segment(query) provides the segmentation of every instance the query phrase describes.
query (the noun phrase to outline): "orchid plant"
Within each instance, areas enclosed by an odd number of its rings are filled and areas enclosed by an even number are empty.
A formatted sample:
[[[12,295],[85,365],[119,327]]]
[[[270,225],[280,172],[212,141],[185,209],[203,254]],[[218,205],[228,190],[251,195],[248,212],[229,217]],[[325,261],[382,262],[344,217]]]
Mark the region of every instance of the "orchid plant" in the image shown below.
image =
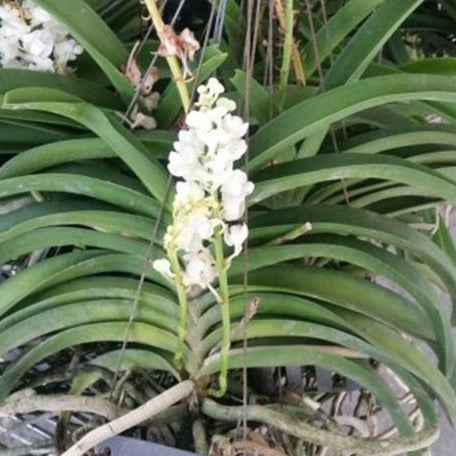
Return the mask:
[[[402,454],[423,450],[439,437],[434,401],[438,399],[456,423],[455,360],[451,326],[456,323],[456,253],[447,225],[448,205],[456,205],[456,181],[455,58],[420,58],[411,52],[434,33],[452,50],[454,24],[446,18],[456,0],[279,0],[272,2],[213,1],[213,15],[200,23],[207,31],[205,38],[189,22],[174,24],[159,0],[16,0],[0,0],[0,264],[8,265],[8,279],[0,283],[0,357],[19,352],[19,357],[1,364],[0,412],[32,404],[29,388],[36,389],[34,410],[54,412],[57,389],[108,419],[148,403],[149,390],[176,403],[191,393],[191,414],[184,403],[170,410],[184,426],[208,423],[209,438],[227,421],[238,427],[240,416],[254,431],[272,427],[273,446],[280,431],[293,448],[287,453]],[[351,380],[361,398],[354,411],[343,416],[344,378]],[[272,391],[262,393],[253,379],[255,368],[271,368]],[[80,431],[69,421],[61,447],[67,448]],[[453,321],[441,301],[440,291],[447,291],[453,303]],[[249,110],[242,120],[225,90]],[[299,390],[287,367],[301,366]],[[386,429],[375,426],[377,411],[389,417]],[[176,179],[175,191],[168,202],[169,174]],[[221,402],[207,396],[224,394],[229,370],[229,392]],[[110,400],[92,395],[101,383],[100,397],[112,388]],[[248,129],[248,177],[241,166],[246,154]],[[425,344],[436,355],[431,360],[420,351]],[[55,365],[67,369],[63,377],[55,378]],[[77,77],[67,77],[69,65],[77,67]],[[51,376],[36,368],[48,362]],[[239,258],[248,235],[249,253]],[[336,374],[328,384],[324,371]],[[159,372],[160,384],[148,374]],[[69,407],[65,394],[59,407]],[[246,227],[247,197],[250,213]]]
[[[194,295],[208,288],[221,305],[224,337],[221,356],[220,387],[214,394],[223,395],[226,389],[227,359],[230,343],[230,326],[229,297],[226,272],[233,258],[241,253],[243,244],[248,235],[247,225],[240,221],[244,214],[246,197],[253,192],[254,186],[243,171],[235,168],[235,164],[245,153],[248,147],[244,138],[249,126],[239,116],[232,114],[236,109],[236,102],[221,96],[225,89],[216,78],[210,78],[206,85],[200,85],[197,90],[199,96],[194,109],[188,113],[186,120],[187,129],[182,129],[169,157],[168,171],[178,179],[173,205],[173,224],[168,226],[164,240],[164,245],[168,258],[154,260],[154,268],[176,284],[180,308],[180,320],[178,332],[178,344],[175,356],[175,364],[181,368],[186,328],[187,295]],[[225,258],[223,242],[233,251]],[[217,277],[219,281],[220,293],[211,285]],[[179,254],[182,258],[182,267],[179,259]]]

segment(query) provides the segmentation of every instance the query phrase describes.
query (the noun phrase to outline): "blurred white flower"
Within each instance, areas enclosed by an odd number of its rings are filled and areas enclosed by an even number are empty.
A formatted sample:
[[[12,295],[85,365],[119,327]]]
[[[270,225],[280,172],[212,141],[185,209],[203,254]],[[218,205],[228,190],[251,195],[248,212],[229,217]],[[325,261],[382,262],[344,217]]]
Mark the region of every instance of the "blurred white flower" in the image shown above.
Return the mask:
[[[175,198],[173,204],[175,209],[178,209],[184,206],[194,204],[199,202],[203,200],[205,196],[205,192],[199,185],[194,182],[189,182],[181,181],[176,183],[176,193]]]
[[[169,260],[164,258],[160,259],[158,259],[153,262],[153,268],[158,272],[164,276],[170,279],[174,279],[174,275],[171,270],[171,265]]]
[[[0,65],[5,68],[22,68],[61,73],[67,73],[69,69],[67,64],[83,52],[83,48],[73,39],[69,35],[67,30],[57,22],[42,8],[36,5],[30,0],[26,0],[20,5],[7,1],[3,2],[0,6]]]
[[[240,170],[233,170],[229,177],[221,187],[222,203],[224,219],[228,221],[234,221],[239,219],[243,214],[245,210],[245,198],[252,193],[254,188],[253,183],[249,182],[246,174]]]
[[[197,90],[199,96],[199,101],[195,104],[201,108],[212,108],[212,107],[218,98],[225,90],[223,86],[217,79],[212,77],[208,81],[206,85],[200,85]]]
[[[201,251],[194,253],[184,255],[183,259],[186,264],[185,272],[183,276],[184,284],[187,287],[196,286],[202,289],[207,288],[215,279],[217,274],[215,264],[210,252],[206,249],[202,249]]]
[[[237,256],[241,253],[243,245],[248,236],[248,230],[247,226],[244,222],[243,224],[238,224],[229,226],[225,231],[224,236],[225,243],[229,246],[234,247],[234,252],[232,256]]]
[[[54,61],[58,71],[57,72],[63,73],[68,64],[68,62],[76,59],[83,51],[82,46],[78,44],[75,40],[71,39],[58,42],[55,44],[53,53]]]
[[[186,252],[195,252],[201,250],[203,247],[203,242],[213,236],[215,224],[206,210],[201,209],[190,212],[186,217],[180,218],[178,224],[179,231],[175,238],[175,244],[177,248]]]
[[[208,132],[212,129],[213,123],[210,115],[205,112],[192,110],[194,111],[190,111],[186,117],[186,122],[187,126],[196,130],[199,132]]]

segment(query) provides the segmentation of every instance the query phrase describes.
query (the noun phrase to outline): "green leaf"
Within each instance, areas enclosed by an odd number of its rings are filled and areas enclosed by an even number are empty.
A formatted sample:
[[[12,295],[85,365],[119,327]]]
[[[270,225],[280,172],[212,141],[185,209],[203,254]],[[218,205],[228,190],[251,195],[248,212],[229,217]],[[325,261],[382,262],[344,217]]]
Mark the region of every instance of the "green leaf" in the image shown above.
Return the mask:
[[[168,360],[152,351],[137,349],[126,349],[122,354],[122,359],[121,370],[135,370],[139,369],[158,370],[168,372],[174,376],[177,380],[181,379],[180,375]],[[96,365],[102,367],[111,371],[116,372],[121,354],[121,350],[114,350],[99,356],[90,361],[90,364]]]
[[[137,280],[129,278],[110,276],[91,276],[68,281],[31,295],[25,299],[9,314],[0,320],[1,333],[9,328],[50,309],[56,309],[71,304],[88,302],[124,302],[126,309],[132,306],[137,288]],[[138,305],[152,310],[165,317],[166,321],[176,320],[178,316],[178,309],[175,297],[171,292],[155,284],[145,283]]]
[[[52,73],[19,69],[0,68],[0,93],[5,93],[11,90],[16,89],[30,87],[36,87],[54,89],[60,90],[84,100],[90,103],[110,109],[120,110],[124,106],[115,94],[100,86],[84,79],[56,74]]]
[[[396,0],[385,0],[371,16],[367,19],[350,40],[327,73],[325,80],[325,88],[332,88],[359,79],[364,71],[389,39],[404,21],[424,0],[402,0],[399,2]]]
[[[250,169],[255,170],[269,161],[278,153],[307,136],[334,122],[341,120],[360,111],[387,103],[414,100],[437,100],[449,102],[456,102],[456,91],[453,78],[444,76],[413,74],[401,74],[370,78],[333,89],[304,101],[285,111],[266,124],[256,133],[252,136],[249,143],[251,156]]]
[[[125,187],[102,180],[75,174],[53,173],[42,173],[44,174],[16,177],[8,179],[0,180],[0,198],[26,193],[33,191],[44,192],[61,192],[87,196],[119,206],[130,211],[148,215],[157,216],[160,210],[160,208],[156,200],[143,194]]]
[[[252,319],[246,329],[246,336],[249,340],[258,339],[257,343],[269,345],[268,338],[280,338],[285,346],[291,342],[286,342],[286,338],[296,339],[300,338],[307,339],[309,348],[315,347],[314,339],[336,344],[335,353],[338,346],[346,347],[381,362],[395,370],[407,370],[416,375],[440,397],[442,403],[446,404],[451,415],[456,418],[456,395],[448,382],[424,354],[394,331],[353,312],[340,312],[346,315],[347,322],[354,318],[356,329],[360,338],[328,326],[313,323],[280,318],[264,318],[260,320]],[[221,329],[219,328],[206,337],[203,342],[204,351],[209,351],[221,337]],[[237,334],[233,339],[239,341],[243,339],[243,334]],[[363,339],[375,344],[366,343]],[[282,302],[287,298],[283,297]],[[320,349],[324,351],[324,346]]]
[[[134,240],[122,235],[104,232],[98,232],[90,229],[63,227],[48,227],[38,229],[18,235],[7,241],[3,241],[0,245],[0,265],[36,250],[51,247],[75,246],[92,247],[103,249],[107,251],[126,253],[139,256],[143,256],[148,244],[144,241]]]
[[[27,352],[18,360],[6,369],[0,380],[0,400],[4,400],[24,374],[32,367],[49,356],[66,348],[73,347],[80,344],[98,342],[115,341],[120,342],[124,340],[127,327],[127,322],[109,322],[107,323],[97,323],[75,327],[59,333],[47,339]],[[150,326],[147,323],[132,323],[129,339],[130,343],[140,343],[164,350],[172,353],[175,348],[175,338],[170,337],[169,333]]]
[[[307,78],[316,71],[317,61],[323,62],[357,25],[361,23],[372,11],[385,1],[383,0],[351,0],[338,9],[334,15],[328,20],[327,25],[320,27],[316,35],[316,39],[319,58],[315,56],[313,47],[311,41],[306,45],[303,52],[304,56],[304,71]]]
[[[250,79],[250,83],[249,112],[252,117],[257,120],[260,125],[265,123],[271,118],[271,109],[273,106],[271,99],[271,95],[268,90],[254,79]],[[236,70],[235,75],[230,79],[232,83],[236,88],[237,91],[245,101],[246,73],[240,70]]]
[[[392,156],[343,153],[344,154],[327,154],[280,164],[257,172],[253,177],[255,184],[255,189],[249,203],[253,204],[285,191],[319,183],[325,181],[330,181],[348,178],[381,179],[408,185],[416,190],[420,195],[437,197],[452,203],[456,203],[456,183],[427,167]]]
[[[456,259],[453,265],[448,256],[431,241],[429,237],[401,222],[372,212],[348,206],[318,205],[305,205],[298,208],[285,209],[272,211],[266,214],[250,217],[249,222],[250,234],[249,241],[258,239],[264,242],[286,235],[300,227],[304,221],[312,224],[311,233],[328,233],[357,236],[382,242],[404,250],[409,254],[419,259],[433,268],[451,292],[453,300],[456,303]]]
[[[45,310],[35,314],[2,331],[0,338],[0,353],[4,354],[12,349],[28,343],[33,340],[57,331],[86,324],[105,322],[128,322],[132,307],[132,300],[109,299],[100,299],[72,303]],[[170,340],[169,344],[173,345],[175,338],[174,331],[176,327],[177,319],[169,317],[142,303],[135,316],[135,321],[148,324],[152,330],[160,333],[164,339],[167,334]]]
[[[150,239],[155,222],[154,218],[148,218],[131,214],[113,211],[81,210],[76,210],[75,201],[61,203],[53,201],[30,205],[5,215],[0,219],[0,248],[2,243],[22,234],[32,232],[39,228],[55,226],[69,226],[73,225],[89,227],[102,232],[121,234],[125,237],[146,240]],[[160,244],[164,233],[166,221],[160,227],[156,242]],[[87,207],[95,207],[95,204],[90,204],[86,201],[80,206]]]
[[[440,306],[435,304],[438,300],[438,296],[432,292],[430,285],[417,270],[395,255],[368,243],[345,237],[329,236],[307,236],[308,242],[304,244],[295,244],[256,248],[249,251],[248,262],[248,270],[250,271],[286,261],[308,257],[321,257],[335,259],[362,267],[369,271],[374,276],[384,276],[398,285],[416,299],[417,303],[427,314],[434,328],[434,333],[438,340],[440,357],[444,370],[451,373],[454,361],[454,353],[450,327],[447,319]],[[235,275],[241,273],[243,266],[239,261],[234,263],[230,272]],[[415,312],[413,304],[406,313]],[[408,318],[405,313],[401,319]]]
[[[342,152],[357,153],[366,153],[373,154],[405,147],[427,144],[454,146],[456,139],[456,129],[451,126],[423,126],[425,125],[410,129],[393,129],[389,128],[376,130],[351,137],[341,145]]]
[[[409,301],[399,295],[369,281],[357,277],[352,274],[345,272],[306,266],[276,265],[249,272],[248,280],[249,284],[249,291],[254,292],[258,290],[273,290],[277,292],[285,292],[310,297],[360,313],[412,334],[416,334],[422,338],[435,339],[434,331],[428,317],[418,307],[413,307],[413,313]],[[232,288],[230,292],[233,296],[242,292],[243,275],[230,277],[230,285],[240,284],[241,286]]]
[[[36,290],[53,275],[67,268],[91,258],[96,257],[101,252],[75,252],[66,254],[62,254],[56,257],[48,259],[30,267],[6,281],[0,284],[0,292],[2,296],[2,301],[0,305],[0,314],[3,315],[17,303],[31,292]]]
[[[147,157],[148,153],[141,142],[128,130],[120,125],[113,122],[100,109],[85,103],[47,103],[33,102],[15,104],[15,98],[21,95],[21,88],[7,93],[8,103],[14,103],[6,106],[16,109],[30,109],[54,113],[69,118],[84,125],[98,135],[136,174],[150,192],[154,196],[160,201],[164,201],[166,190],[167,175],[158,160]]]

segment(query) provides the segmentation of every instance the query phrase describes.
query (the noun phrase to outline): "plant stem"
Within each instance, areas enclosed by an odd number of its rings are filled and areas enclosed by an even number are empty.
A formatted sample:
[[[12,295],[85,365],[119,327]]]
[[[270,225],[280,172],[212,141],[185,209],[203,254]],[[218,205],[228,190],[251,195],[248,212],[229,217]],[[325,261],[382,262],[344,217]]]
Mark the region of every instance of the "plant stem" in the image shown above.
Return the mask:
[[[280,72],[279,89],[279,100],[278,100],[280,109],[282,109],[285,101],[287,87],[292,53],[293,37],[293,0],[286,0],[285,23],[285,38],[283,48],[283,55],[282,64]]]
[[[174,360],[175,367],[180,370],[183,366],[183,355],[185,344],[185,340],[187,321],[187,298],[182,279],[182,274],[176,250],[172,250],[168,251],[168,256],[170,260],[172,270],[175,275],[175,281],[178,298],[179,308],[178,340]]]
[[[298,48],[295,41],[292,39],[291,52],[291,57],[296,80],[300,84],[305,86],[306,82],[303,65],[301,59]],[[286,29],[286,21],[285,14],[282,3],[282,0],[275,0],[275,9],[279,23],[280,27],[284,30]]]
[[[217,397],[221,397],[225,394],[227,387],[228,361],[228,355],[231,343],[231,328],[230,319],[229,298],[227,274],[223,249],[222,233],[220,229],[219,232],[215,235],[214,244],[216,265],[218,273],[221,302],[220,303],[222,318],[222,329],[223,335],[221,351],[221,365],[219,377],[219,388],[216,390],[210,389],[208,393]]]
[[[168,56],[166,59],[170,68],[175,83],[179,93],[184,111],[187,113],[190,108],[191,102],[188,90],[182,74],[180,66],[176,57],[172,56]],[[155,0],[143,0],[148,10],[158,35],[162,33],[165,24],[162,19]]]

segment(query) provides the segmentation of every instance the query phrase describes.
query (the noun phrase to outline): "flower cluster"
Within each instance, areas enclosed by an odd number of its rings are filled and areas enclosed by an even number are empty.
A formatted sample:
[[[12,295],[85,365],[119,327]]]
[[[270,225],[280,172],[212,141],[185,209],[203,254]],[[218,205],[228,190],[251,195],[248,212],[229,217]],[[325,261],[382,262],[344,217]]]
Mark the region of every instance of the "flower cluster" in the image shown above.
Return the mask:
[[[217,275],[214,257],[209,247],[215,237],[223,238],[226,245],[233,248],[229,261],[241,252],[243,244],[248,234],[247,226],[239,221],[245,212],[245,199],[253,190],[253,183],[249,182],[246,173],[234,167],[235,162],[245,154],[247,147],[244,137],[249,125],[232,113],[236,108],[235,102],[220,96],[225,90],[216,78],[211,78],[206,85],[202,85],[198,88],[199,98],[195,109],[187,114],[186,123],[188,128],[179,132],[178,141],[174,143],[174,150],[170,153],[168,168],[171,174],[181,179],[176,185],[176,192],[173,204],[173,224],[168,227],[164,241],[164,246],[171,258],[170,252],[181,252],[184,265],[182,280],[184,286],[188,289],[195,287],[202,289],[208,288]],[[170,262],[165,259],[154,261],[154,268],[169,278],[174,278]]]
[[[3,68],[24,68],[42,71],[56,72],[62,74],[68,72],[67,64],[83,52],[83,48],[73,39],[68,35],[68,31],[58,23],[42,8],[36,5],[30,0],[25,0],[21,5],[12,1],[4,1],[0,6],[0,63]]]

